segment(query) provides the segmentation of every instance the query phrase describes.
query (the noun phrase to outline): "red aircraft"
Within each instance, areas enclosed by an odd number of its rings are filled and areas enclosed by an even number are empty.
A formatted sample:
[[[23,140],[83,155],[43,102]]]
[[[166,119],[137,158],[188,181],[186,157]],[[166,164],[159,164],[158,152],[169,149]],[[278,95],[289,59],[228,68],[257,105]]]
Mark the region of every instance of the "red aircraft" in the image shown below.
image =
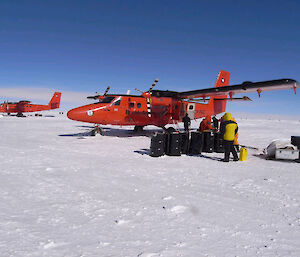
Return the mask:
[[[11,113],[17,113],[17,117],[22,117],[24,112],[34,112],[48,110],[59,108],[60,104],[61,94],[60,92],[54,92],[53,96],[48,105],[43,105],[33,104],[32,105],[30,101],[24,100],[17,102],[5,102],[0,104],[0,112],[7,113],[8,113],[9,116]]]
[[[196,119],[210,115],[214,115],[225,112],[226,105],[227,101],[247,101],[252,100],[246,96],[239,98],[233,98],[234,94],[239,93],[243,93],[256,91],[260,95],[262,91],[281,89],[293,89],[296,94],[296,89],[299,85],[298,82],[292,79],[285,79],[257,82],[252,82],[246,81],[241,84],[229,86],[230,73],[225,71],[220,71],[216,82],[215,87],[211,88],[180,92],[157,90],[151,90],[159,80],[155,81],[148,91],[144,92],[140,95],[125,95],[107,94],[109,86],[103,95],[90,96],[89,99],[98,99],[98,102],[73,109],[67,113],[68,118],[73,120],[98,124],[125,125],[134,125],[136,130],[142,130],[144,126],[153,125],[164,128],[165,125],[178,122],[182,120],[183,116],[187,113],[191,119]]]

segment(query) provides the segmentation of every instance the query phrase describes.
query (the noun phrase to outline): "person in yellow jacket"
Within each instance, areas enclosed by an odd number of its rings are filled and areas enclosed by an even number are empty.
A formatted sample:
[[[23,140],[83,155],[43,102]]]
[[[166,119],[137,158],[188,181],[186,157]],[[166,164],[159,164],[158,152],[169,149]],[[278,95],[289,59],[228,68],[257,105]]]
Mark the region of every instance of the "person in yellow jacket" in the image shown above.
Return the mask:
[[[224,118],[224,123],[223,121],[220,130],[222,136],[223,134],[223,143],[225,152],[223,161],[225,162],[229,162],[229,158],[231,152],[232,153],[234,162],[239,160],[238,157],[237,153],[233,145],[235,137],[238,131],[238,126],[236,122],[232,120],[231,114],[229,113],[225,113]]]
[[[238,131],[235,135],[234,141],[233,145],[237,152],[241,151],[239,150],[238,135]],[[232,117],[231,120],[237,123],[235,119],[235,118]]]

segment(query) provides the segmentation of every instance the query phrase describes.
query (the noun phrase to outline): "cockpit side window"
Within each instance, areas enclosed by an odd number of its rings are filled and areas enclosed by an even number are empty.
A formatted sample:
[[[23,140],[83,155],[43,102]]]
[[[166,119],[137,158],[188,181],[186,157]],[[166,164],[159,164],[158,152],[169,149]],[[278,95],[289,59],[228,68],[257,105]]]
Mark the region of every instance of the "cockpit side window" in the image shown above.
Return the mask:
[[[113,103],[113,105],[118,106],[119,106],[121,102],[121,98],[120,100],[117,100],[117,101]]]

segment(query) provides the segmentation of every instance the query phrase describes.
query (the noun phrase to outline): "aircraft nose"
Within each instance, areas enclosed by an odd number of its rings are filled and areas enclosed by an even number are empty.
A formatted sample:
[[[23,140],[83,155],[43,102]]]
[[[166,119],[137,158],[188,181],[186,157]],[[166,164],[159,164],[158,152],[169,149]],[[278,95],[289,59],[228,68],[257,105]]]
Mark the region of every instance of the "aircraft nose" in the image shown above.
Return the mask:
[[[87,113],[87,109],[84,107],[77,107],[79,108],[75,108],[68,111],[67,116],[69,119],[79,121],[85,121],[86,119]]]

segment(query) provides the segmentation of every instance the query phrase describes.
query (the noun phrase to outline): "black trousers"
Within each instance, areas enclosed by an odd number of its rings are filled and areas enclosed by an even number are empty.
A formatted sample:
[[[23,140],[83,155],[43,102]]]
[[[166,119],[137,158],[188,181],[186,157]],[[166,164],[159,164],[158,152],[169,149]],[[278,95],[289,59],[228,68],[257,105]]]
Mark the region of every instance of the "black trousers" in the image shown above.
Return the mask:
[[[189,130],[189,124],[187,123],[188,124],[184,123],[184,128],[187,133]]]
[[[225,152],[224,157],[224,161],[229,161],[230,152],[231,153],[232,153],[234,160],[238,160],[238,156],[235,148],[233,144],[234,141],[230,141],[224,140],[223,143]]]

